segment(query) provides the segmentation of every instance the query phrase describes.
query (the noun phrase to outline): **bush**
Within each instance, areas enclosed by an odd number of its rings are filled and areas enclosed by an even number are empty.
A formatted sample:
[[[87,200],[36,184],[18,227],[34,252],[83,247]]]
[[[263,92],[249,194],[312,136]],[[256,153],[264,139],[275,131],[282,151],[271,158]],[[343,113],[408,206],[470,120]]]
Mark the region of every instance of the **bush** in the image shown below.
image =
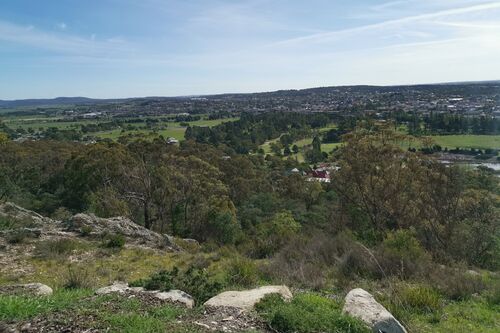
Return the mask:
[[[78,242],[71,239],[58,239],[56,240],[50,240],[39,242],[36,246],[35,251],[35,255],[42,258],[49,259],[56,259],[68,255],[81,246]]]
[[[352,278],[360,277],[367,278],[374,278],[379,279],[384,277],[384,272],[380,268],[374,254],[359,244],[353,242],[348,250],[341,259],[339,270],[343,277]]]
[[[486,295],[486,298],[489,304],[493,306],[499,306],[500,304],[500,280],[495,280],[492,285],[490,289]]]
[[[87,237],[90,236],[93,230],[94,229],[90,226],[84,225],[86,226],[82,226],[79,231],[81,236],[83,237]]]
[[[0,231],[13,229],[15,225],[15,221],[13,219],[5,217],[0,216]]]
[[[433,286],[434,286],[446,297],[451,300],[456,300],[460,301],[467,300],[474,294],[479,293],[485,289],[485,284],[481,277],[472,276],[472,275],[464,273],[460,268],[447,268],[443,267],[435,270],[430,273],[429,278]]]
[[[51,218],[57,220],[61,221],[65,221],[69,220],[72,216],[72,214],[67,208],[63,207],[59,207],[51,216]]]
[[[227,273],[227,279],[229,285],[234,285],[244,287],[252,287],[256,285],[259,279],[259,276],[257,266],[254,261],[247,258],[241,257],[237,257],[236,259],[232,260],[229,266]]]
[[[412,310],[412,312],[425,313],[434,313],[439,311],[442,307],[442,302],[441,297],[438,292],[433,289],[426,286],[407,286],[398,291],[398,296],[403,307]]]
[[[27,237],[28,239],[29,234],[27,231],[23,230],[15,230],[7,234],[6,239],[8,243],[13,244],[19,244],[24,242]]]
[[[91,275],[88,270],[77,267],[68,266],[68,270],[66,274],[63,278],[63,287],[66,289],[89,289],[93,287],[94,281]]]
[[[204,302],[221,291],[223,288],[223,284],[210,278],[205,270],[191,267],[184,271],[180,271],[177,267],[167,272],[166,270],[158,272],[152,275],[149,278],[136,281],[130,283],[131,286],[142,287],[148,290],[155,290],[168,291],[172,289],[179,289],[184,291],[191,295],[200,303]]]
[[[32,219],[28,218],[22,219],[14,218],[6,216],[0,216],[0,231],[13,230],[15,230],[25,228],[32,228],[36,226],[36,225]]]
[[[124,247],[125,243],[125,239],[122,235],[116,234],[108,234],[103,237],[103,239],[102,246],[106,248],[120,249]]]
[[[286,333],[299,332],[307,333],[320,332],[368,333],[370,331],[363,323],[358,320],[342,314],[342,307],[340,303],[314,294],[301,294],[296,296],[290,303],[285,303],[279,295],[270,295],[265,297],[262,301],[257,304],[256,309],[274,331]]]
[[[274,279],[286,284],[292,284],[317,290],[324,288],[329,274],[332,270],[331,268],[338,264],[340,253],[343,253],[342,245],[339,246],[339,237],[332,238],[327,235],[318,232],[309,237],[296,237],[276,254],[271,260],[269,265],[265,267],[265,272]]]
[[[425,251],[415,237],[413,232],[409,230],[399,230],[394,232],[388,233],[377,253],[377,258],[386,275],[396,275],[403,279],[406,279],[426,272],[427,269],[430,262],[430,257]]]

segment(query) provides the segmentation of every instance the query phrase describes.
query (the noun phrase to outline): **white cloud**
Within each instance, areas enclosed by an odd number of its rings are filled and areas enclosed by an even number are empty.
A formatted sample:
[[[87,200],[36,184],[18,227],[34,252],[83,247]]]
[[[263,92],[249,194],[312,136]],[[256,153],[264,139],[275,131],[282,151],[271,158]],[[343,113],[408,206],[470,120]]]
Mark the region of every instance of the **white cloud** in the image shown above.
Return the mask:
[[[67,24],[63,22],[61,22],[57,24],[57,27],[61,30],[66,30],[67,28]]]

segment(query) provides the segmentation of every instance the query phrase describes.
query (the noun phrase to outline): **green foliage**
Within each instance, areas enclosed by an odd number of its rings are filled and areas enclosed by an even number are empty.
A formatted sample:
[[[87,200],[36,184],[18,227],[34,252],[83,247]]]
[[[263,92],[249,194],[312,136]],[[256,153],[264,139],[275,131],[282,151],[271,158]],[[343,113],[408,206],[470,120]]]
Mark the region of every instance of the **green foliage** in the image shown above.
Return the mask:
[[[64,207],[59,207],[51,216],[51,218],[57,220],[61,221],[65,221],[69,220],[72,216],[72,214],[69,210]]]
[[[8,243],[13,244],[20,244],[24,242],[28,237],[29,236],[29,232],[25,230],[21,229],[22,230],[13,230],[9,233],[7,234],[6,239]]]
[[[258,268],[256,264],[253,260],[243,257],[237,256],[230,264],[226,273],[228,285],[235,286],[248,287],[252,287],[256,285],[259,279],[259,275]]]
[[[172,289],[179,289],[186,292],[195,298],[197,302],[202,303],[222,290],[223,286],[220,282],[210,278],[206,271],[198,268],[190,267],[186,270],[182,271],[175,267],[175,268],[169,271],[164,270],[151,275],[149,278],[131,282],[130,286],[141,286],[149,290],[157,290],[168,291]]]
[[[91,289],[95,283],[93,278],[87,269],[82,267],[74,266],[68,266],[67,272],[63,278],[63,287],[66,289]]]
[[[371,331],[364,324],[357,320],[342,314],[342,305],[333,300],[329,299],[313,294],[301,294],[295,296],[293,300],[289,303],[284,302],[279,295],[268,295],[255,307],[260,314],[275,331],[282,333],[313,333],[317,332],[340,333],[356,333],[360,332],[367,333]]]
[[[486,295],[487,302],[491,305],[494,306],[500,306],[500,279],[496,279],[493,283]]]
[[[106,248],[115,249],[120,249],[124,247],[126,242],[125,238],[123,235],[117,234],[107,234],[103,236],[102,246]]]
[[[433,286],[438,290],[446,297],[451,300],[462,301],[470,299],[472,295],[481,293],[486,287],[485,283],[481,276],[474,276],[465,272],[464,267],[455,268],[457,267],[448,268],[447,266],[442,268],[437,268],[429,272],[429,279]]]
[[[81,227],[79,231],[81,236],[83,237],[87,237],[90,236],[93,230],[92,226],[85,225]]]
[[[294,218],[290,211],[284,211],[275,214],[272,218],[262,223],[257,227],[258,238],[258,245],[259,256],[265,257],[273,254],[291,240],[293,236],[297,234],[301,227],[299,223]]]
[[[6,133],[0,132],[0,145],[1,145],[7,142],[8,141],[8,137]]]
[[[397,275],[403,278],[415,277],[418,274],[424,274],[429,265],[430,261],[430,257],[425,251],[415,236],[415,232],[412,230],[398,230],[393,232],[389,232],[382,243],[377,255],[379,261],[386,275]]]
[[[7,216],[0,216],[0,231],[14,230],[19,229],[26,228],[30,228],[35,226],[35,224],[32,220],[28,218],[24,219],[20,219],[14,218]]]
[[[443,303],[440,294],[435,290],[426,286],[417,285],[413,286],[409,285],[404,287],[399,290],[397,295],[402,307],[408,309],[409,309],[413,312],[424,313],[434,313],[440,311],[442,307]]]

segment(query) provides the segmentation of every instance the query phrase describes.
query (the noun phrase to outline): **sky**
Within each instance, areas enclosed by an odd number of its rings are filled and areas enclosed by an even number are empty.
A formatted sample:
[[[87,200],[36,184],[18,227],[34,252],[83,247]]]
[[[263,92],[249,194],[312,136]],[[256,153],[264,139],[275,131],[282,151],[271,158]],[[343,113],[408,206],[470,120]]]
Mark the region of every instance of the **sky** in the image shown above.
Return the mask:
[[[500,80],[500,1],[482,0],[197,0],[0,0],[0,99],[47,98],[62,96],[83,96],[97,98],[194,95],[236,92],[253,92],[339,85],[365,84],[386,85],[465,81]]]

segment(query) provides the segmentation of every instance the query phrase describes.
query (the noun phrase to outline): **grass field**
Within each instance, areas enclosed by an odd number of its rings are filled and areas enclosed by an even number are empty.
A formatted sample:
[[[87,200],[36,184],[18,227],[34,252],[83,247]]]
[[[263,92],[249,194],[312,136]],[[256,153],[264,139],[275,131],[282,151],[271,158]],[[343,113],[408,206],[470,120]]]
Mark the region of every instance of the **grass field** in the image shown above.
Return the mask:
[[[444,136],[433,136],[431,137],[435,142],[443,147],[452,148],[479,148],[484,149],[488,148],[495,149],[500,149],[500,135],[448,135]]]
[[[120,129],[109,131],[97,133],[96,135],[101,138],[106,139],[104,138],[115,140],[121,136],[129,134],[138,134],[140,133],[148,135],[153,135],[157,134],[165,137],[170,137],[174,138],[178,140],[184,140],[184,135],[187,128],[182,126],[178,123],[165,123],[168,129],[156,131],[146,129],[142,129],[131,131],[123,131]],[[191,126],[211,127],[216,126],[224,122],[233,121],[239,120],[237,118],[233,118],[229,119],[207,120],[201,120],[197,121],[189,122]]]
[[[26,129],[31,128],[35,130],[41,129],[45,129],[53,127],[60,129],[78,129],[82,125],[96,124],[100,122],[108,122],[113,120],[111,118],[82,120],[74,121],[59,121],[64,118],[58,117],[34,116],[16,116],[4,117],[3,121],[8,126],[13,129],[21,128]],[[162,130],[146,129],[146,123],[135,123],[131,124],[137,129],[128,131],[118,128],[113,130],[94,133],[89,133],[89,135],[94,135],[100,138],[115,140],[121,136],[129,134],[139,134],[152,135],[159,134],[165,137],[172,137],[183,141],[186,127],[177,122],[161,122],[156,125],[165,127],[167,128]],[[190,126],[203,126],[212,127],[220,124],[224,122],[235,121],[240,118],[225,119],[209,120],[205,119],[189,122]]]

